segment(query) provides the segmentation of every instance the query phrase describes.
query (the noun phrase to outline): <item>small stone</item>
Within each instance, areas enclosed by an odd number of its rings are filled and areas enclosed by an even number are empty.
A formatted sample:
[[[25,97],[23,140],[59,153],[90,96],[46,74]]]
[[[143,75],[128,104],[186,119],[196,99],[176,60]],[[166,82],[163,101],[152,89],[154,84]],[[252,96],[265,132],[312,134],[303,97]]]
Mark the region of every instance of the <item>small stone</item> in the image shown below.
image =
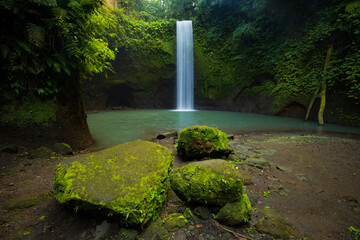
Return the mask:
[[[194,226],[190,225],[188,229],[191,231],[192,231],[196,228]]]
[[[208,208],[203,206],[199,206],[194,209],[194,213],[201,219],[205,220],[209,218],[210,214],[210,212]]]
[[[281,171],[287,172],[291,172],[293,170],[289,167],[285,166],[276,166],[276,170],[277,169]]]
[[[296,174],[296,177],[301,181],[309,181],[309,179],[307,175],[305,174]]]
[[[177,131],[173,131],[171,132],[167,132],[159,133],[156,138],[159,139],[163,139],[172,137],[176,137],[178,135]]]
[[[55,143],[52,148],[52,151],[59,154],[64,155],[72,155],[73,153],[72,149],[71,148],[68,144],[64,143]]]
[[[96,234],[94,240],[99,240],[108,233],[109,227],[110,229],[111,224],[106,221],[105,219],[101,224],[96,226]]]

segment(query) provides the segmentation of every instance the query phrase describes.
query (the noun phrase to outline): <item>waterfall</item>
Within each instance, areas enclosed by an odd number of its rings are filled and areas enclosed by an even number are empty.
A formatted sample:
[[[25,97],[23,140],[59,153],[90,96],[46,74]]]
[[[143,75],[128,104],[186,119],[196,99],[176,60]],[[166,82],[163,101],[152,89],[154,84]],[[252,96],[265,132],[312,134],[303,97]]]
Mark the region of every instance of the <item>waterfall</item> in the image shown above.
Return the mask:
[[[192,21],[177,21],[176,27],[177,47],[177,110],[194,110],[194,71],[193,48],[193,42]]]

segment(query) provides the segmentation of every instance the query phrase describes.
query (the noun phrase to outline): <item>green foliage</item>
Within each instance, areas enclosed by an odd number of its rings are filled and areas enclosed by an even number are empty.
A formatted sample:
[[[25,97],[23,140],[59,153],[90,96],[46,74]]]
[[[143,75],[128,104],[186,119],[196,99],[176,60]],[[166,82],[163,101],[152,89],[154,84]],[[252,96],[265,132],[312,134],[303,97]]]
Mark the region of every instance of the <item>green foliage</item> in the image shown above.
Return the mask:
[[[348,229],[353,236],[355,240],[356,240],[360,239],[360,229],[356,228],[352,226],[351,225]]]
[[[44,100],[25,97],[11,104],[4,105],[1,110],[1,115],[0,122],[9,125],[14,125],[14,124],[18,127],[25,127],[30,123],[47,127],[51,127],[56,120],[57,105],[54,100],[42,101]]]
[[[3,25],[0,29],[1,51],[1,59],[2,63],[0,76],[3,80],[0,90],[2,92],[13,90],[17,95],[29,93],[42,96],[53,95],[58,93],[63,83],[75,69],[81,69],[83,76],[101,72],[110,67],[110,64],[105,60],[114,58],[114,54],[108,47],[107,43],[97,37],[97,29],[105,29],[104,21],[99,23],[94,21],[100,14],[97,10],[102,4],[102,0],[34,0],[30,1],[24,0],[0,0],[0,19]]]

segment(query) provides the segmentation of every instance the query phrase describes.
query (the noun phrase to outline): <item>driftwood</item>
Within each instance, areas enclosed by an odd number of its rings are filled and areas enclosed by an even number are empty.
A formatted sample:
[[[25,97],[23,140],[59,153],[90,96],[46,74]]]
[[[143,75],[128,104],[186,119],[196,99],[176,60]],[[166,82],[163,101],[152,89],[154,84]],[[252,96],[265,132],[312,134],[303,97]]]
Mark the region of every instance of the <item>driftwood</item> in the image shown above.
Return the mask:
[[[223,226],[218,222],[213,219],[211,219],[211,224],[216,227],[220,229],[228,232],[232,234],[233,234],[234,237],[239,240],[255,240],[255,239],[238,233],[227,228],[226,228]]]

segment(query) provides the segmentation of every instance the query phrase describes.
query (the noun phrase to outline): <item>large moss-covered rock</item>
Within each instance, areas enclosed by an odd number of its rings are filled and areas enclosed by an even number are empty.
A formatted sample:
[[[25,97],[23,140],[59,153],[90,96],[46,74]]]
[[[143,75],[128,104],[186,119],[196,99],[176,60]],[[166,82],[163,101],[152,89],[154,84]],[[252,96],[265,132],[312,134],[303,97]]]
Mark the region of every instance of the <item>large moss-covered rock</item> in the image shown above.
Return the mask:
[[[243,179],[229,163],[224,160],[217,159],[215,160],[209,160],[198,162],[194,162],[172,171],[170,179],[170,183],[172,188],[179,198],[186,202],[197,204],[205,204],[222,207],[229,202],[240,200],[243,192]]]
[[[157,144],[150,142],[138,140],[113,147],[93,154],[89,154],[65,160],[56,167],[56,174],[54,180],[54,193],[55,197],[60,203],[72,205],[77,209],[85,210],[102,214],[112,215],[125,225],[137,225],[144,224],[150,219],[158,215],[158,212],[166,199],[168,187],[168,178],[173,162],[173,157],[170,150]]]
[[[215,128],[210,127],[206,126],[192,126],[183,129],[180,133],[178,139],[176,146],[177,151],[181,157],[182,157],[186,160],[190,160],[199,159],[206,157],[217,158],[224,156],[228,157],[232,151],[226,134]]]
[[[216,216],[216,220],[223,224],[228,225],[236,225],[249,222],[251,218],[252,214],[252,208],[248,197],[244,191],[241,200],[231,203],[227,203],[219,212]]]

